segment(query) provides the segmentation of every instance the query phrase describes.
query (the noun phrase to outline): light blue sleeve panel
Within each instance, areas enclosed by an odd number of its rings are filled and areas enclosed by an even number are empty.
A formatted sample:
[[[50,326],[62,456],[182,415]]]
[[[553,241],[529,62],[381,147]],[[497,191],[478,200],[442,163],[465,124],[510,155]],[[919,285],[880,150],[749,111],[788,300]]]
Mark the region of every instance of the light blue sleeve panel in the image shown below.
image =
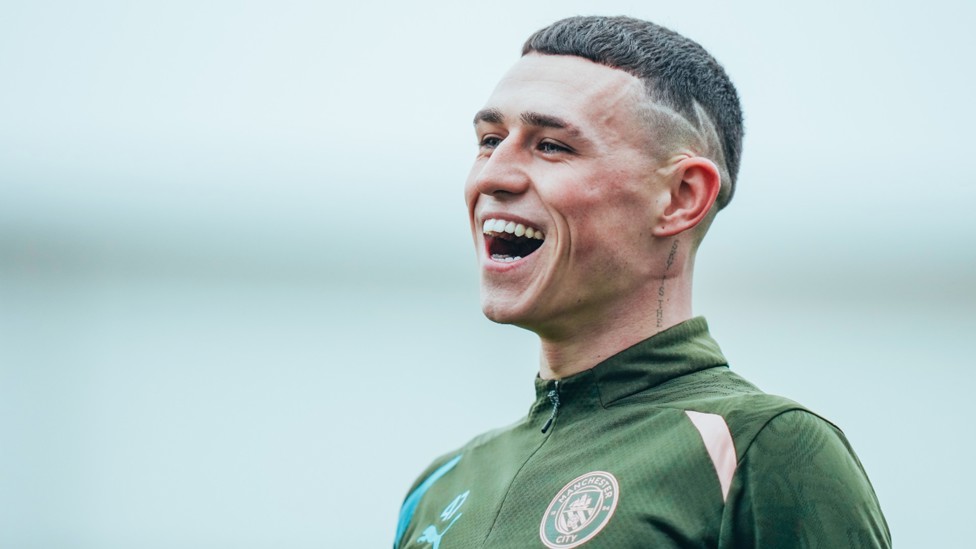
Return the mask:
[[[461,459],[462,455],[458,455],[437,469],[432,473],[412,492],[405,499],[401,509],[394,545],[394,549],[398,549],[400,544],[401,538],[411,520],[420,501],[423,496],[437,480],[454,468]]]

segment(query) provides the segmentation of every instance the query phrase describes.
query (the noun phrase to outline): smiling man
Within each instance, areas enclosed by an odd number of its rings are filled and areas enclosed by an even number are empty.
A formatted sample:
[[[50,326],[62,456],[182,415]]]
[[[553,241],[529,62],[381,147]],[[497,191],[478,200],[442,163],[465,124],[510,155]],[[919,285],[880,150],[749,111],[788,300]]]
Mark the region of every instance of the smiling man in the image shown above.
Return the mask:
[[[828,547],[890,547],[890,534],[867,476],[840,430],[793,401],[765,394],[731,371],[703,318],[691,315],[692,275],[696,251],[715,215],[733,197],[742,139],[741,113],[736,92],[721,66],[698,44],[655,24],[627,18],[579,17],[560,21],[530,36],[516,65],[504,76],[474,121],[479,150],[464,191],[481,270],[483,311],[491,320],[530,329],[541,338],[541,358],[535,401],[521,422],[480,436],[436,460],[418,479],[404,501],[395,541],[396,548],[509,548]]]

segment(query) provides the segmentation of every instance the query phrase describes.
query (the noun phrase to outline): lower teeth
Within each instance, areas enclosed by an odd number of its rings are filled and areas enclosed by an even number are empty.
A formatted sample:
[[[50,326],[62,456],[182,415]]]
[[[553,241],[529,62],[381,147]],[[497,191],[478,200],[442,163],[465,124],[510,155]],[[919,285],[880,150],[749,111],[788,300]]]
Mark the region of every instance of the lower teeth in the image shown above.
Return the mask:
[[[491,257],[493,260],[503,262],[512,262],[517,260],[522,259],[519,255],[514,257],[505,255],[493,254]]]

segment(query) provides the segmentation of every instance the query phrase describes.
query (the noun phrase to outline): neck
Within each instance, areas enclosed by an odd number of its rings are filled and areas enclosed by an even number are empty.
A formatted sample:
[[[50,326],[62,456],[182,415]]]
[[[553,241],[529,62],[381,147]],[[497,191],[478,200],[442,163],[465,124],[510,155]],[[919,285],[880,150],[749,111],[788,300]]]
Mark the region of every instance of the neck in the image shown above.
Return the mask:
[[[559,337],[549,337],[541,335],[540,378],[545,379],[561,379],[592,368],[601,362],[625,349],[666,329],[692,317],[691,296],[691,277],[688,273],[671,278],[661,278],[629,307],[617,308],[612,313],[597,321],[580,323],[580,328]]]

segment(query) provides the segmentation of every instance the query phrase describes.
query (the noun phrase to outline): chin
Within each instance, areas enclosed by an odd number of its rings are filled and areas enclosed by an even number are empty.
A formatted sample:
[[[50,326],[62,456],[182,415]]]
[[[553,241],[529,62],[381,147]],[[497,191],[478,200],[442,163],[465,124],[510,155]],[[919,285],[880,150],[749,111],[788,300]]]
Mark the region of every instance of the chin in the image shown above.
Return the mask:
[[[482,303],[482,311],[485,317],[496,323],[503,324],[513,324],[514,320],[510,312],[504,307],[500,307],[483,300]]]
[[[496,323],[503,324],[521,325],[521,321],[524,321],[526,316],[517,303],[517,300],[509,298],[503,298],[497,295],[488,295],[483,289],[481,303],[483,314],[490,320]]]

